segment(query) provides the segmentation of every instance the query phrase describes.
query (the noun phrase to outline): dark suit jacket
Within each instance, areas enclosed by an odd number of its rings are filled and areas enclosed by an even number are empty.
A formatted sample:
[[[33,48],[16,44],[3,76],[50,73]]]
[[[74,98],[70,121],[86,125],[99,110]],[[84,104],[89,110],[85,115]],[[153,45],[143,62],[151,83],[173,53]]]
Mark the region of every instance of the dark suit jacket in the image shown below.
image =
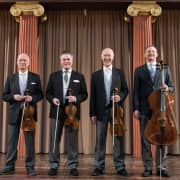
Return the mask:
[[[19,81],[19,77],[18,73],[17,73],[10,75],[7,79],[3,92],[3,97],[2,95],[3,100],[9,103],[10,104],[9,109],[9,124],[16,124],[18,121],[19,117],[22,107],[22,102],[21,102],[14,100],[13,95],[17,94],[21,94],[20,92]],[[32,96],[32,100],[31,104],[35,107],[35,113],[34,118],[36,122],[37,120],[37,110],[36,103],[42,99],[43,98],[43,94],[41,86],[41,83],[39,75],[31,72],[28,72],[27,89],[28,89],[31,96]]]
[[[133,108],[134,110],[138,110],[143,114],[149,116],[151,116],[151,110],[149,106],[148,99],[148,97],[154,90],[158,90],[160,85],[162,84],[161,78],[161,74],[160,70],[156,70],[154,81],[152,81],[148,68],[147,64],[145,64],[137,68],[136,69],[134,75],[134,82],[133,101]],[[165,80],[165,84],[167,84],[169,88],[169,91],[173,92],[174,91],[174,87],[172,81],[170,71],[168,66],[164,71]]]
[[[62,71],[59,71],[55,72],[50,75],[46,91],[46,97],[50,104],[51,105],[50,110],[50,118],[56,118],[57,106],[53,104],[53,98],[57,98],[60,99],[61,109],[61,114],[62,114],[64,110],[63,95],[63,73]],[[77,113],[76,115],[79,120],[80,118],[80,103],[87,99],[88,94],[87,91],[85,79],[83,75],[77,72],[73,71],[72,71],[68,88],[71,88],[72,90],[72,95],[77,97],[76,98],[77,102],[75,104],[77,107]],[[59,116],[59,120],[60,118],[62,116]],[[64,116],[63,118],[65,118]]]
[[[101,121],[104,113],[106,109],[106,94],[105,89],[104,76],[103,69],[100,70],[95,72],[94,72],[91,77],[91,87],[90,106],[90,117],[94,116],[98,117],[96,118]],[[123,105],[124,101],[128,94],[128,89],[127,84],[125,79],[124,74],[120,69],[112,68],[112,80],[111,93],[114,88],[118,88],[120,97],[121,97],[121,102],[120,100],[119,105]]]

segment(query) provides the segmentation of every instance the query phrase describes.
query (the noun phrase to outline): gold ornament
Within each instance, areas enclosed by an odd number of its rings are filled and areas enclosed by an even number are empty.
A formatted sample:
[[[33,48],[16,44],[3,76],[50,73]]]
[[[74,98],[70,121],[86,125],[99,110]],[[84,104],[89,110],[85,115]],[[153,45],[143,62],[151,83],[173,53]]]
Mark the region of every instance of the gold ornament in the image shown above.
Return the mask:
[[[154,16],[156,17],[161,15],[162,11],[161,7],[157,4],[156,3],[155,1],[133,1],[133,4],[129,5],[127,11],[128,15],[132,16],[145,15],[149,15]]]
[[[18,17],[22,15],[33,15],[38,17],[44,15],[44,7],[37,2],[16,2],[16,4],[12,5],[10,9],[11,16],[12,15],[16,17]]]

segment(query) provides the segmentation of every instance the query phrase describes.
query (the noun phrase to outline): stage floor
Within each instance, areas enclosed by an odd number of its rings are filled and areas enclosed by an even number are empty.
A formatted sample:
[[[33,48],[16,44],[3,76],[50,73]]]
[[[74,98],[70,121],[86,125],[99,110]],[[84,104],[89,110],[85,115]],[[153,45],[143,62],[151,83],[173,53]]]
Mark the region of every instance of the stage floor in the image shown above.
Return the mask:
[[[54,177],[53,178],[48,176],[48,155],[36,155],[36,171],[38,175],[36,177],[30,178],[39,180],[44,179],[48,180],[49,179],[57,179],[61,180],[68,179],[76,179],[96,180],[100,179],[113,180],[117,180],[129,179],[134,180],[141,179],[139,180],[145,179],[152,180],[161,179],[159,177],[155,176],[155,167],[153,170],[153,174],[150,178],[145,178],[141,177],[142,171],[143,173],[143,168],[141,159],[132,158],[131,156],[126,156],[126,166],[129,176],[130,177],[124,177],[117,175],[113,165],[112,156],[107,154],[106,159],[106,167],[103,176],[95,177],[91,176],[93,169],[93,164],[94,160],[93,155],[79,155],[79,177],[73,177],[69,176],[69,170],[67,164],[66,155],[61,155],[61,160],[60,167],[58,173],[58,175]],[[162,179],[175,180],[180,180],[180,157],[178,156],[168,156],[168,164],[170,177],[168,178],[161,178]],[[24,165],[24,158],[19,157],[16,164],[16,173],[13,175],[6,175],[0,176],[0,179],[18,179],[22,180],[29,179],[26,174],[26,171]],[[0,169],[4,168],[5,160],[5,156],[4,154],[0,154]]]

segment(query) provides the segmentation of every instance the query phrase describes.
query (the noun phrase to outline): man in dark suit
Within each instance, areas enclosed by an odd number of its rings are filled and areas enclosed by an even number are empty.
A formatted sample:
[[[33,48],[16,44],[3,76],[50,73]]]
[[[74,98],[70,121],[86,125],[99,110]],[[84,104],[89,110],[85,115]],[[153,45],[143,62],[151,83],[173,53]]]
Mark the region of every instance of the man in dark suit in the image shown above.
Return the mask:
[[[78,127],[71,126],[76,122],[80,121],[80,103],[87,99],[88,93],[87,95],[87,90],[84,76],[80,73],[72,70],[73,58],[72,54],[68,52],[64,52],[60,55],[60,59],[62,70],[55,72],[50,75],[46,91],[46,97],[50,104],[50,148],[49,157],[50,169],[48,173],[51,176],[55,176],[58,170],[60,159],[60,155],[59,144],[61,140],[62,132],[64,123],[66,123],[67,150],[68,158],[68,163],[70,170],[70,175],[74,176],[78,176],[78,172],[77,168],[78,164]],[[73,106],[77,108],[77,113],[69,111],[70,115],[65,113],[65,107],[69,104],[73,105],[70,108]],[[69,124],[65,120],[74,113],[74,120]],[[68,93],[71,88],[71,94]]]
[[[9,114],[8,129],[8,144],[6,164],[6,168],[0,171],[0,175],[9,174],[15,174],[15,162],[17,159],[17,148],[19,136],[19,132],[22,125],[22,121],[23,117],[22,116],[24,108],[24,103],[28,103],[34,107],[35,111],[34,116],[34,120],[37,121],[37,110],[36,103],[43,98],[43,93],[41,87],[41,83],[39,75],[28,71],[28,69],[30,62],[30,57],[26,54],[23,53],[18,55],[17,62],[18,72],[8,77],[3,91],[3,100],[9,103],[9,109],[8,116]],[[24,131],[25,140],[26,148],[26,158],[25,162],[27,171],[27,175],[32,176],[36,175],[34,168],[35,164],[35,149],[34,145],[35,141],[35,128],[29,131]],[[24,95],[24,91],[28,88],[28,95]]]
[[[97,176],[102,175],[105,167],[105,162],[106,140],[107,134],[108,122],[110,122],[112,118],[110,112],[110,104],[113,98],[118,105],[123,106],[125,99],[128,94],[128,89],[124,74],[121,70],[112,67],[112,63],[114,58],[114,54],[113,50],[109,48],[105,48],[102,52],[102,56],[101,54],[103,65],[103,69],[97,71],[92,74],[91,79],[91,85],[90,108],[90,118],[92,123],[96,125],[96,135],[95,158],[95,167],[94,171],[92,175]],[[124,152],[123,137],[115,136],[114,142],[113,153],[113,158],[115,167],[118,174],[123,176],[127,176],[127,172],[125,168],[124,157]],[[118,94],[112,97],[111,98],[113,88],[118,88]]]
[[[152,175],[152,160],[151,147],[150,145],[145,138],[144,133],[148,120],[151,118],[152,112],[149,105],[148,100],[149,95],[155,90],[174,91],[174,89],[169,68],[164,69],[165,84],[162,84],[161,77],[161,72],[156,68],[157,64],[156,60],[158,56],[157,50],[154,46],[150,46],[145,50],[145,54],[144,55],[146,60],[145,64],[137,68],[136,68],[134,76],[134,92],[133,96],[134,100],[133,99],[134,116],[135,118],[140,120],[141,140],[142,153],[142,157],[144,165],[144,171],[142,175],[145,177]],[[160,167],[162,172],[161,174],[164,178],[169,176],[166,170],[166,149],[164,146],[162,149],[161,158],[160,155],[160,146],[156,146],[156,172],[158,176],[160,176]],[[162,161],[162,164],[160,164],[160,157]]]

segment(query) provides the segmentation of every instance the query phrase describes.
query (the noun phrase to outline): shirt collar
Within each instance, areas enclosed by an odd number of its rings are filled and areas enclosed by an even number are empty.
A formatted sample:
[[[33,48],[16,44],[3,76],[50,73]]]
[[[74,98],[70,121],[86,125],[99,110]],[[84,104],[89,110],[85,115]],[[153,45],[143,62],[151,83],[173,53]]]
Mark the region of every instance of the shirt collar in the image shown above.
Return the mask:
[[[62,71],[63,73],[66,72],[71,73],[72,72],[72,68],[71,68],[67,70],[66,71],[63,67]]]
[[[157,63],[155,62],[151,63],[147,62],[147,65],[149,66],[153,65],[151,66],[155,67]]]
[[[104,66],[103,67],[104,72],[105,70],[109,70],[112,71],[112,65],[108,67]]]
[[[27,75],[28,73],[28,71],[22,72],[23,71],[19,71],[19,75]]]

